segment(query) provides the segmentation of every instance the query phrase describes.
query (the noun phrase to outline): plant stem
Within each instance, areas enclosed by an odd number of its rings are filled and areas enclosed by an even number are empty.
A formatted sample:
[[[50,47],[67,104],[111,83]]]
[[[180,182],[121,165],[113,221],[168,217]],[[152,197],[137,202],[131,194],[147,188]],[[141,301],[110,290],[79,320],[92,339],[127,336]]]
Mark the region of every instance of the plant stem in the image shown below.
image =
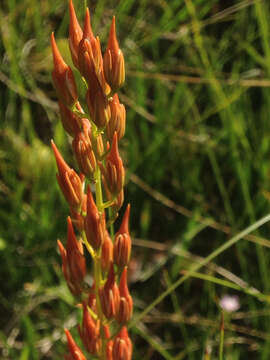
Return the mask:
[[[223,355],[224,339],[224,315],[222,311],[221,314],[221,321],[220,332],[220,336],[219,353],[219,360],[223,360]]]
[[[103,314],[99,294],[99,290],[102,285],[102,273],[100,257],[101,257],[101,248],[95,254],[94,259],[93,257],[94,263],[94,274],[95,286],[95,290],[97,305],[98,318],[99,318],[101,325],[101,340],[102,338],[101,347],[100,360],[106,360],[106,339],[104,335],[103,326]],[[96,201],[96,205],[99,212],[100,216],[102,216],[104,209],[101,178],[101,172],[98,166],[95,172],[95,179]]]

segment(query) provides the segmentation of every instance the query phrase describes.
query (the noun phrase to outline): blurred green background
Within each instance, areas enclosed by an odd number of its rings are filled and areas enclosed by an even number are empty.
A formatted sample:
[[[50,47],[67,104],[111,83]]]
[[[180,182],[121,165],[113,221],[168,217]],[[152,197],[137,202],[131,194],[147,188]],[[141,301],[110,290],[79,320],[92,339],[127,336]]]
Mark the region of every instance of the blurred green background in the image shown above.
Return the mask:
[[[130,202],[132,207],[131,230],[134,241],[130,288],[135,301],[135,315],[139,314],[195,263],[199,262],[233,236],[270,212],[269,200],[270,196],[270,5],[268,0],[219,1],[215,0],[95,0],[87,2],[92,14],[94,32],[100,36],[104,49],[112,15],[116,15],[118,38],[126,60],[126,83],[119,96],[127,110],[127,133],[121,144],[121,151],[127,170],[126,202]],[[63,280],[60,258],[56,246],[57,237],[65,242],[67,207],[55,180],[56,167],[49,143],[52,137],[70,165],[75,164],[70,148],[70,142],[60,124],[55,95],[51,80],[52,61],[48,37],[53,30],[64,58],[71,64],[68,52],[68,8],[66,0],[1,0],[0,13],[0,259],[0,358],[21,360],[62,359],[66,348],[63,328],[68,327],[76,338],[76,321],[79,311]],[[266,296],[270,291],[270,226],[266,224],[254,233],[242,239],[200,270],[196,278],[190,277],[143,318],[132,325],[130,331],[134,344],[134,359],[217,359],[220,340],[220,300],[225,295],[238,295],[239,310],[225,316],[224,355],[226,359],[270,359],[270,308]],[[79,19],[83,22],[84,0],[73,0]]]

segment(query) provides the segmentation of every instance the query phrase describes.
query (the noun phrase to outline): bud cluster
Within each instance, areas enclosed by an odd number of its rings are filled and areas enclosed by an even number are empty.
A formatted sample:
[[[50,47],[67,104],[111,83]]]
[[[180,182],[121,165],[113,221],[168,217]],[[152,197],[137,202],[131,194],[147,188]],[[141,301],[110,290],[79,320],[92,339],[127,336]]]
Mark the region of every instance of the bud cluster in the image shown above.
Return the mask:
[[[72,140],[72,147],[79,174],[67,164],[52,140],[52,146],[58,170],[56,177],[60,188],[69,206],[70,214],[67,219],[67,239],[66,248],[59,239],[58,245],[62,260],[62,270],[69,289],[76,298],[80,300],[82,312],[82,323],[77,328],[86,352],[100,359],[115,360],[132,360],[132,344],[128,334],[126,325],[132,316],[133,302],[127,286],[127,273],[131,250],[131,240],[129,232],[129,224],[130,206],[128,205],[117,233],[113,236],[113,224],[124,201],[125,170],[118,149],[118,143],[125,133],[126,112],[124,105],[120,103],[117,92],[124,82],[125,78],[124,58],[116,37],[115,18],[113,17],[106,50],[103,56],[99,37],[94,35],[91,25],[90,11],[86,9],[83,30],[78,22],[72,1],[70,0],[69,5],[70,22],[69,29],[69,47],[73,63],[87,87],[85,94],[86,109],[83,108],[79,100],[75,78],[71,67],[66,64],[57,46],[53,32],[51,38],[54,67],[52,74],[53,82],[58,97],[60,114],[63,127]],[[74,340],[69,331],[65,330],[68,343],[68,354],[64,356],[66,360],[87,360],[86,356]],[[92,270],[93,286],[85,282],[86,275]],[[93,262],[88,267],[84,251],[88,251]]]

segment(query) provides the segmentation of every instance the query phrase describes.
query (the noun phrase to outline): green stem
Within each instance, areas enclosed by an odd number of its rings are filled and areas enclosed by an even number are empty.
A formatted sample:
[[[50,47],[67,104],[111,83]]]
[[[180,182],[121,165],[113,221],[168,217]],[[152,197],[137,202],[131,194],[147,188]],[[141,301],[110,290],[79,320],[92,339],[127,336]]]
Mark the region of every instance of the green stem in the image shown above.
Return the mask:
[[[99,294],[99,290],[102,285],[102,278],[101,259],[100,261],[101,253],[101,248],[95,252],[94,261],[94,273],[95,287],[95,291],[97,306],[98,317],[100,321],[101,325],[101,347],[100,360],[106,360],[106,340],[105,335],[103,329],[103,322],[104,318],[102,310],[101,305]],[[96,206],[101,216],[104,210],[102,189],[101,176],[101,172],[98,166],[95,172],[95,179],[96,201]]]
[[[111,199],[113,200],[109,200],[103,203],[102,208],[103,209],[108,208],[114,204],[115,199]]]
[[[224,315],[222,311],[221,316],[221,321],[220,332],[220,336],[219,353],[219,360],[223,360],[223,355],[224,339]]]
[[[114,222],[112,222],[114,221],[110,222],[109,226],[110,230],[110,234],[113,241],[114,238],[114,233],[115,235],[114,230]],[[113,209],[109,208],[108,207],[109,219],[111,219],[113,214],[112,215],[112,210]]]
[[[97,167],[95,174],[95,180],[96,198],[96,205],[100,213],[103,212],[103,198],[102,194],[101,177],[101,173],[99,167]]]

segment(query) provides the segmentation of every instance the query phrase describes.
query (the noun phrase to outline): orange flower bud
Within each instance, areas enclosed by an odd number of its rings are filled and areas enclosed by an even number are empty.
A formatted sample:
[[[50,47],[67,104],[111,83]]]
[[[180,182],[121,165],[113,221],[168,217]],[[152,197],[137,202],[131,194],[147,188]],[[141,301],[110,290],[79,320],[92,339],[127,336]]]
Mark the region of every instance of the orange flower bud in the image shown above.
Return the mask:
[[[103,139],[101,134],[100,133],[97,137],[93,137],[92,140],[92,144],[94,151],[96,155],[96,158],[100,160],[104,154],[104,150]]]
[[[117,232],[115,236],[114,249],[114,263],[118,265],[117,266],[122,267],[127,266],[129,261],[131,252],[131,239],[130,237],[128,225],[130,212],[130,205],[128,205],[125,212],[119,231]]]
[[[69,45],[72,59],[75,66],[79,69],[78,64],[78,52],[79,44],[82,38],[83,34],[82,30],[77,19],[75,10],[73,4],[72,0],[70,0],[69,3],[70,25],[69,23]]]
[[[87,7],[86,11],[85,16],[83,33],[82,38],[78,46],[78,66],[79,70],[84,78],[87,79],[89,78],[91,72],[93,72],[93,64],[92,64],[90,55],[88,52],[88,48],[87,43],[89,43],[91,49],[91,39],[95,39],[93,33],[92,29],[91,24],[89,9]],[[92,48],[91,51],[92,53]]]
[[[67,356],[65,356],[66,360],[86,360],[86,358],[83,354],[81,350],[74,340],[72,336],[68,330],[66,328],[65,331],[68,343],[68,346],[70,354]]]
[[[106,230],[104,238],[104,241],[102,245],[101,258],[101,263],[102,269],[104,272],[109,270],[110,264],[112,263],[113,259],[113,244],[111,239],[107,230]]]
[[[122,328],[116,337],[113,344],[112,356],[113,360],[131,360],[132,354],[132,343],[128,335],[128,332],[126,327],[122,327]]]
[[[77,241],[74,232],[72,224],[70,217],[68,217],[68,230],[67,245],[66,250],[59,239],[58,244],[59,249],[62,259],[62,270],[70,290],[74,295],[79,295],[82,290],[81,286],[83,281],[86,274],[86,264],[85,259],[83,253],[83,247],[81,242]]]
[[[83,131],[78,132],[74,138],[72,144],[73,149],[80,171],[87,177],[93,181],[95,169],[96,169],[96,160],[94,152],[92,148],[91,139],[90,140],[91,134],[91,128],[89,123],[83,124]]]
[[[91,316],[89,312],[85,303],[83,303],[83,322],[82,326],[78,326],[79,333],[85,347],[88,352],[93,355],[96,355],[99,351],[101,345],[100,330],[100,321],[95,321]]]
[[[114,134],[114,132],[116,132],[119,140],[124,136],[125,132],[126,115],[125,106],[122,104],[120,104],[119,99],[117,94],[116,93],[113,97],[112,101],[109,102],[111,113],[111,117],[108,123],[106,128],[106,132],[108,139],[112,142]]]
[[[103,129],[107,124],[109,121],[111,116],[111,112],[108,100],[101,87],[98,81],[93,79],[92,83],[91,81],[91,86],[88,90],[86,94],[86,100],[90,115],[92,120],[99,129]]]
[[[63,127],[68,134],[73,137],[76,133],[80,131],[81,127],[81,121],[80,117],[75,114],[66,106],[60,101],[58,102],[59,106],[60,114]],[[78,102],[77,104],[77,108],[82,110]]]
[[[110,152],[106,159],[106,168],[101,164],[99,164],[102,173],[108,190],[113,196],[119,194],[123,188],[124,184],[125,174],[124,166],[123,165],[122,160],[119,154],[118,147],[117,133],[115,131],[112,144]]]
[[[54,64],[54,69],[52,73],[52,77],[55,89],[60,100],[68,106],[72,106],[78,99],[77,89],[73,73],[71,69],[64,61],[57,47],[54,36],[54,32],[51,35],[51,42]]]
[[[127,284],[127,267],[125,267],[122,273],[120,280],[119,286],[120,300],[118,314],[117,312],[116,318],[117,322],[121,324],[121,323],[125,323],[129,321],[132,316],[133,308],[133,301],[131,296],[130,295]]]
[[[87,197],[85,193],[83,196],[83,200],[81,206],[81,210],[82,211],[78,212],[74,209],[71,206],[70,209],[71,219],[73,224],[79,232],[82,232],[84,229],[84,216],[80,213],[86,213],[86,201]]]
[[[88,306],[92,309],[93,312],[97,313],[97,306],[95,290],[95,282],[92,286],[88,296],[88,303],[87,301]]]
[[[105,338],[110,341],[108,341],[106,347],[106,360],[112,360],[112,353],[113,341],[108,339],[111,337],[110,336],[110,331],[108,325],[106,325],[102,328],[104,329]]]
[[[57,180],[62,191],[62,192],[70,206],[76,210],[80,209],[83,199],[83,182],[79,175],[72,169],[67,165],[57,148],[53,141],[51,141],[51,145],[53,149],[55,156],[58,169]]]
[[[109,319],[113,317],[117,314],[119,307],[120,296],[118,287],[115,281],[115,276],[113,267],[112,263],[108,274],[108,278],[106,282],[103,287],[99,289],[99,293],[101,304],[102,310],[107,319]]]
[[[103,61],[104,63],[104,71],[106,80],[108,84],[109,84],[113,91],[117,91],[123,84],[125,80],[125,68],[124,57],[122,51],[120,50],[116,36],[115,21],[115,17],[113,17],[108,40],[107,48],[105,52]]]
[[[90,14],[88,8],[87,8],[85,16],[83,35],[79,45],[78,54],[78,61],[79,69],[81,73],[84,77],[88,83],[89,87],[91,87],[93,82],[98,81],[101,88],[104,94],[108,94],[110,92],[110,88],[106,82],[104,75],[102,54],[101,50],[100,41],[98,37],[94,37],[91,25]]]
[[[97,208],[95,203],[91,192],[90,187],[88,187],[87,196],[87,214],[84,221],[85,229],[87,240],[92,247],[96,250],[102,245],[104,237],[104,230],[105,232],[104,224],[105,226],[104,221],[100,215]]]

